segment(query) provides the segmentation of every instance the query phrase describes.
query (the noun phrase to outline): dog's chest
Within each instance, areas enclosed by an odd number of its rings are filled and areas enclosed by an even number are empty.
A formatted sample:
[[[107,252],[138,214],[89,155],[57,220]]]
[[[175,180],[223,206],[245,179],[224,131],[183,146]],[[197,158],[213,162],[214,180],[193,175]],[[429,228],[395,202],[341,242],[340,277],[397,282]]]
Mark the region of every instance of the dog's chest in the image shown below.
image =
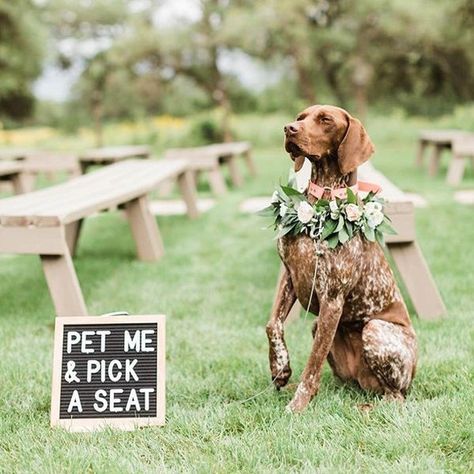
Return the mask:
[[[292,282],[299,301],[306,307],[309,301],[314,281],[314,297],[333,296],[354,284],[360,274],[357,264],[362,254],[363,250],[360,238],[356,237],[341,247],[334,250],[329,248],[326,242],[316,241],[305,235],[283,237],[278,242],[278,251],[281,259],[290,273]],[[313,305],[311,311],[319,309]]]

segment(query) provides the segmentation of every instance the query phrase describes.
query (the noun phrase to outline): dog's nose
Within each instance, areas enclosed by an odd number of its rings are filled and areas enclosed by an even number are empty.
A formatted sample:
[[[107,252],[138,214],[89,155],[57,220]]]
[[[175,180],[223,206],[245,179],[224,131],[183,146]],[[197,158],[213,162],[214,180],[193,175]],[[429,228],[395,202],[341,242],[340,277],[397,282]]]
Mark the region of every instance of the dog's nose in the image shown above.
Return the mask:
[[[297,125],[294,123],[292,123],[285,126],[284,127],[284,131],[285,135],[293,135],[297,133],[298,129]]]

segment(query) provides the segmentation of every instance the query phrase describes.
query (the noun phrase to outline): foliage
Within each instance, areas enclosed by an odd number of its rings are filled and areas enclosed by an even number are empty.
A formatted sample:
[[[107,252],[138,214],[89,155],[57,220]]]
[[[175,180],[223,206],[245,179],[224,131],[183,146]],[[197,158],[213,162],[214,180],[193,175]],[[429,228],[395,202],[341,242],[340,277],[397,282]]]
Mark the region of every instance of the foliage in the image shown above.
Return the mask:
[[[305,234],[313,239],[327,242],[329,248],[333,249],[345,243],[361,232],[367,240],[384,244],[383,233],[395,234],[389,219],[383,212],[383,200],[370,191],[364,198],[359,199],[350,188],[346,189],[347,197],[342,199],[337,197],[333,200],[319,199],[313,204],[309,203],[306,196],[290,185],[286,186],[279,185],[273,195],[271,204],[259,213],[263,216],[269,216],[274,218],[274,227],[278,232],[276,238],[281,238],[287,235]]]
[[[37,8],[33,0],[0,0],[0,119],[11,119],[18,120],[27,117],[32,114],[34,101],[31,89],[32,83],[40,74],[44,52],[45,31],[39,21]]]
[[[224,139],[224,133],[220,126],[219,122],[212,116],[208,115],[203,117],[199,117],[193,120],[190,131],[190,137],[193,143],[200,145],[216,143],[222,142]]]

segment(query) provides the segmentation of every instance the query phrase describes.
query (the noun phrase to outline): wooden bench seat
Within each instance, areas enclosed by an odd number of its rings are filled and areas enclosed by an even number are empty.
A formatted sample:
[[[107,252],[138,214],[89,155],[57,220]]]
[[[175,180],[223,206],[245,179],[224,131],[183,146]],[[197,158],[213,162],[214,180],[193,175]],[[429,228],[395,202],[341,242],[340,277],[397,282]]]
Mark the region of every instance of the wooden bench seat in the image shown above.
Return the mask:
[[[385,236],[388,252],[391,256],[397,268],[418,315],[424,319],[436,319],[445,313],[446,309],[422,252],[416,240],[415,217],[415,211],[414,204],[406,197],[405,193],[378,171],[368,162],[358,168],[358,180],[379,184],[382,188],[381,196],[387,201],[385,210],[398,234]],[[291,312],[290,319],[296,318],[302,307],[297,303]]]
[[[186,161],[152,161],[128,160],[73,179],[65,183],[31,193],[0,200],[0,253],[39,254],[57,314],[61,316],[87,315],[86,308],[71,258],[75,251],[83,219],[97,212],[120,206],[124,208],[135,240],[139,259],[146,261],[155,261],[163,254],[163,247],[157,224],[148,207],[147,194],[164,181],[173,178],[177,180],[188,208],[188,213],[192,218],[198,215],[195,192]]]

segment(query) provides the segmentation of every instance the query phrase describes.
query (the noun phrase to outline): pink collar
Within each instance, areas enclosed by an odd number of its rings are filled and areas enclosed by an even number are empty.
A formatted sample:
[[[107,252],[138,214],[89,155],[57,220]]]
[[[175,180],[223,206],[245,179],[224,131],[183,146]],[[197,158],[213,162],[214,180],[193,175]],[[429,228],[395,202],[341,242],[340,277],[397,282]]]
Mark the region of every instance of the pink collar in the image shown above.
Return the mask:
[[[308,188],[308,194],[313,196],[317,198],[317,199],[321,199],[326,191],[330,194],[330,199],[332,200],[336,198],[343,199],[347,197],[347,187],[336,188],[326,187],[322,187],[310,181]],[[381,191],[381,187],[377,184],[360,181],[359,180],[356,184],[349,187],[354,193],[361,192],[372,192],[376,194]]]

